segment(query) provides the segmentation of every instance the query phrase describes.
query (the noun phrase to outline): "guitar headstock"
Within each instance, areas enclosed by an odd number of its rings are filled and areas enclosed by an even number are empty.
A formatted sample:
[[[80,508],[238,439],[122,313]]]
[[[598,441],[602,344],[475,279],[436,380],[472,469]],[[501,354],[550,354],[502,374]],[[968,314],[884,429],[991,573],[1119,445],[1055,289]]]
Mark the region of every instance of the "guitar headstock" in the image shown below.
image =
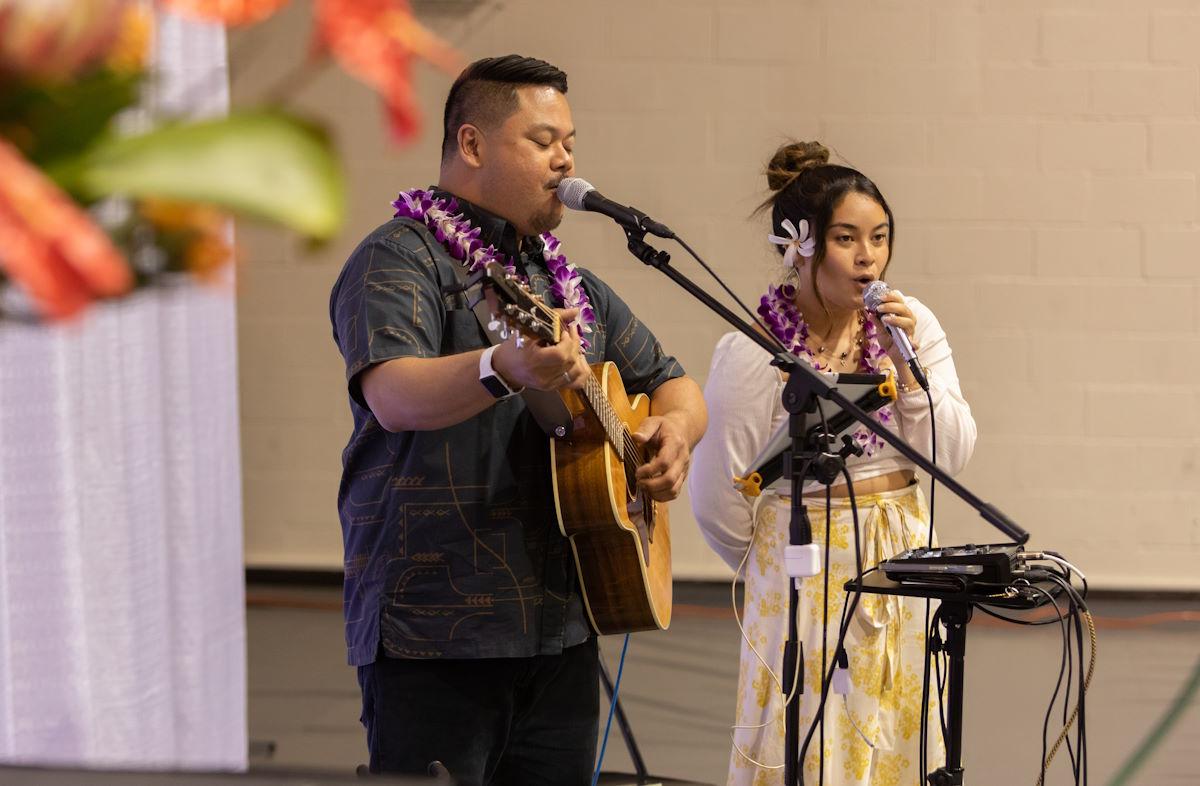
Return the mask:
[[[496,298],[496,317],[503,320],[509,328],[525,336],[555,345],[560,340],[562,327],[557,313],[515,277],[509,274],[501,264],[493,262],[487,265],[482,277],[483,288]]]

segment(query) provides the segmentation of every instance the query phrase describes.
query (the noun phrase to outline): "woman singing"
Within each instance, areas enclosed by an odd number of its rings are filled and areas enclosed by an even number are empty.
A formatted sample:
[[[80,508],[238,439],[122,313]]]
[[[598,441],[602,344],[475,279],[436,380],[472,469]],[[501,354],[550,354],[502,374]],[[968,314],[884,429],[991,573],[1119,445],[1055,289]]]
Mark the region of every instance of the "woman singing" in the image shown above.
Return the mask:
[[[932,456],[931,417],[936,422],[937,464],[953,475],[963,469],[973,450],[977,428],[960,389],[947,337],[933,313],[916,299],[891,290],[873,313],[864,308],[863,291],[887,272],[896,229],[891,210],[874,182],[854,169],[829,163],[829,151],[817,141],[781,146],[767,167],[772,226],[769,238],[783,258],[783,284],[769,287],[760,304],[763,327],[803,361],[824,372],[895,373],[899,399],[874,413],[877,420],[928,456]],[[705,392],[710,414],[710,431],[695,451],[689,486],[693,510],[708,544],[745,579],[744,628],[737,699],[737,717],[728,783],[740,786],[782,783],[784,746],[783,698],[778,684],[787,629],[788,583],[782,556],[789,541],[790,485],[785,483],[750,499],[732,485],[788,417],[781,400],[786,381],[764,350],[740,333],[729,333],[716,346]],[[917,599],[864,594],[851,620],[845,642],[850,686],[846,695],[832,694],[827,703],[824,728],[824,783],[882,786],[920,782],[919,732],[922,690],[925,604]],[[815,540],[824,554],[828,511],[828,599],[823,575],[804,579],[799,593],[798,628],[805,654],[804,691],[799,695],[801,740],[820,704],[822,651],[833,661],[845,596],[841,586],[856,575],[850,499],[844,479],[834,484],[827,507],[825,488],[812,481],[803,488]],[[863,428],[853,435],[863,454],[846,460],[861,521],[863,569],[910,548],[927,545],[931,535],[928,509],[911,462]],[[926,371],[932,405],[893,344],[887,325],[906,332]],[[930,716],[929,761],[941,761],[942,743],[934,711]],[[804,763],[806,782],[817,783],[818,738],[814,736]]]

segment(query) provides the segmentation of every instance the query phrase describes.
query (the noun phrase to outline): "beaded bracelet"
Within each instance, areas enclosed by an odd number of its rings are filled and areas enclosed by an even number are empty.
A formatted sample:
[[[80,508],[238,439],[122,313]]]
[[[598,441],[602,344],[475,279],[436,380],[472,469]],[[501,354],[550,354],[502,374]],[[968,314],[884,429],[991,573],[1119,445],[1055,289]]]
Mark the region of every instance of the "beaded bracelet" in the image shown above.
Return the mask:
[[[904,394],[921,390],[921,386],[915,381],[911,384],[905,383],[899,379],[899,375],[896,375],[896,383],[898,392],[903,395]],[[922,370],[926,379],[930,379],[929,372],[929,368],[922,366]]]

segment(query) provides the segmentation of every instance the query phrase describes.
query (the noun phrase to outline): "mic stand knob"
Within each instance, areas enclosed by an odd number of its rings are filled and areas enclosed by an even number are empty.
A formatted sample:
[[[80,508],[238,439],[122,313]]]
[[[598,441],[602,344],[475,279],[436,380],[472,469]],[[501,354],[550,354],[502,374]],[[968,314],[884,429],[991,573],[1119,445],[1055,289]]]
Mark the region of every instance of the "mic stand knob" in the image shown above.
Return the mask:
[[[631,253],[642,262],[657,269],[661,269],[670,264],[670,256],[668,252],[656,249],[645,242],[645,230],[636,230],[624,227],[628,241],[627,246]]]

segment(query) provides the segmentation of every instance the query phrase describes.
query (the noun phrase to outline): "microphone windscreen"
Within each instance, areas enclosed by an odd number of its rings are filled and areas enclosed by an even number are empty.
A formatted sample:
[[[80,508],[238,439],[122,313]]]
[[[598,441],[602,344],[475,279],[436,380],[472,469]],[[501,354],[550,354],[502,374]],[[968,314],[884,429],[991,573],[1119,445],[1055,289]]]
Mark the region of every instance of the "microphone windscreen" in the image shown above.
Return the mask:
[[[575,210],[584,210],[584,198],[588,192],[595,190],[594,186],[584,179],[576,177],[569,177],[563,179],[556,188],[556,195],[565,207]]]
[[[867,309],[871,311],[876,311],[880,303],[890,290],[890,287],[883,281],[876,280],[869,285],[864,292],[863,297],[864,304]]]

